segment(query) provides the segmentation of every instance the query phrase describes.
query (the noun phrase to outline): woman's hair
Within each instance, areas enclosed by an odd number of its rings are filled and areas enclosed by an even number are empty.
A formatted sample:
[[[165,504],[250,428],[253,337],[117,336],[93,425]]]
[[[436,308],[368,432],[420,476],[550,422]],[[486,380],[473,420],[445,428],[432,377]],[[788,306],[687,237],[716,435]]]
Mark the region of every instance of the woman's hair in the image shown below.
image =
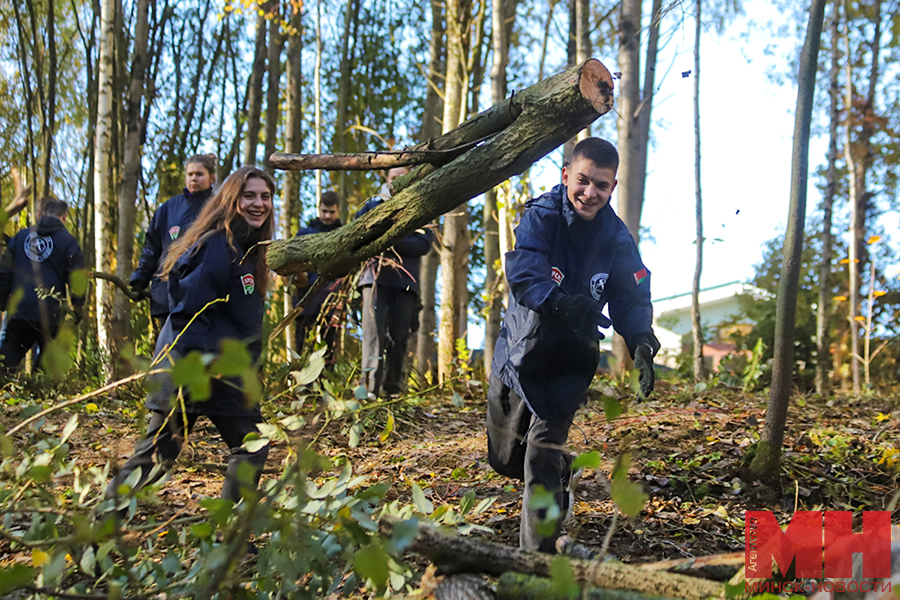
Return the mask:
[[[216,173],[217,161],[215,154],[197,154],[191,156],[185,161],[184,166],[186,167],[191,164],[199,164],[205,168],[208,173],[214,177]]]
[[[212,198],[204,205],[196,219],[186,232],[173,242],[164,258],[163,266],[160,273],[160,278],[165,280],[181,256],[195,246],[198,250],[207,239],[216,233],[224,230],[228,244],[234,249],[234,234],[230,226],[236,218],[244,218],[238,213],[239,202],[249,179],[258,178],[265,182],[270,192],[274,197],[275,189],[274,180],[265,172],[253,166],[245,166],[238,169],[227,178]],[[268,281],[268,269],[265,259],[265,253],[258,250],[254,252],[256,261],[255,276],[258,290],[265,295]],[[271,240],[275,229],[273,209],[259,230],[261,240]]]

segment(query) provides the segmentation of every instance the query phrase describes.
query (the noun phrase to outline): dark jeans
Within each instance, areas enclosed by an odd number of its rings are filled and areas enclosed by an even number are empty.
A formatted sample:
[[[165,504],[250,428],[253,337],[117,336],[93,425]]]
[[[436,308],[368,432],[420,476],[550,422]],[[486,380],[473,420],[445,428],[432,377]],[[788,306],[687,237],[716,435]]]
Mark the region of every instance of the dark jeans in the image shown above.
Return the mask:
[[[503,475],[525,481],[520,526],[520,548],[556,554],[555,543],[561,532],[563,521],[568,509],[569,496],[565,486],[573,457],[565,449],[569,431],[575,413],[568,413],[549,420],[541,420],[531,414],[524,402],[515,392],[492,374],[488,394],[487,425],[489,462],[494,470]],[[537,524],[547,516],[547,508],[536,510],[529,508],[532,495],[539,484],[553,494],[560,512],[553,535],[545,537],[537,533]]]
[[[58,323],[51,323],[48,328],[51,339],[47,339],[41,323],[14,318],[6,320],[0,351],[1,358],[0,363],[4,369],[13,369],[21,362],[25,355],[31,347],[37,344],[39,351],[37,362],[39,367],[43,356],[43,350],[46,344],[55,336],[58,329]]]
[[[310,333],[315,327],[320,315],[318,314],[305,314],[297,317],[295,321],[295,348],[299,354],[303,348]],[[335,353],[337,340],[340,328],[331,324],[331,314],[322,318],[325,320],[318,329],[319,335],[328,348],[326,355],[326,361],[332,361]]]
[[[134,454],[123,466],[112,480],[106,491],[106,497],[114,497],[118,486],[122,484],[134,470],[141,467],[141,475],[134,489],[139,489],[160,479],[173,465],[182,448],[185,438],[185,416],[180,413],[166,414],[153,411],[146,435],[136,444]],[[257,421],[243,417],[230,417],[211,415],[209,418],[231,450],[231,455],[226,472],[221,497],[236,503],[241,499],[241,488],[256,489],[269,452],[269,445],[255,452],[249,452],[241,448],[244,438],[248,433],[257,432]],[[239,468],[246,463],[251,467],[249,480],[239,478]],[[187,434],[191,431],[199,415],[187,414]]]
[[[379,395],[382,391],[389,394],[401,393],[404,382],[403,365],[406,356],[412,316],[416,306],[417,297],[415,293],[402,289],[379,285],[363,287],[362,327],[363,331],[362,358],[363,382],[369,392]]]

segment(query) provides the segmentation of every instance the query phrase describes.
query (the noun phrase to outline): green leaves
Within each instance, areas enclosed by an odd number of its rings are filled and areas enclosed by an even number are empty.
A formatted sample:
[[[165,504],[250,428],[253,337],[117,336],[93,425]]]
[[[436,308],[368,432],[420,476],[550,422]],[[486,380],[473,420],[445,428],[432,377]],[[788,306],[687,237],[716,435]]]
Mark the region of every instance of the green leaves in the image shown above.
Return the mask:
[[[318,379],[324,369],[325,363],[325,355],[327,352],[327,346],[321,348],[310,355],[308,363],[299,371],[292,373],[296,384],[300,386],[308,385]]]
[[[416,482],[412,482],[411,488],[413,501],[415,506],[418,511],[426,515],[431,514],[434,510],[433,504],[425,495],[423,491]]]
[[[641,511],[649,498],[640,485],[629,480],[628,475],[630,464],[630,455],[626,453],[620,456],[613,470],[611,488],[611,493],[613,501],[625,515],[631,518],[636,517]]]
[[[202,357],[199,352],[194,351],[188,354],[187,356],[176,362],[172,370],[172,378],[174,383],[178,386],[187,388],[193,401],[202,401],[208,399],[211,393],[211,387],[209,377],[206,373]]]
[[[35,568],[20,564],[16,564],[9,567],[0,567],[0,596],[5,595],[14,590],[34,583],[35,575]]]
[[[541,485],[537,485],[532,491],[528,504],[528,509],[536,511],[545,511],[541,518],[537,520],[536,530],[538,534],[544,537],[551,537],[556,531],[557,522],[561,516],[560,509],[555,500],[555,495]]]
[[[63,324],[60,328],[55,338],[45,346],[41,363],[42,367],[48,374],[53,382],[57,383],[61,382],[72,365],[72,351],[77,341],[76,334],[72,327],[67,324]]]
[[[356,552],[353,561],[354,570],[361,578],[370,580],[379,588],[384,587],[388,580],[389,575],[388,556],[380,541],[376,540]]]

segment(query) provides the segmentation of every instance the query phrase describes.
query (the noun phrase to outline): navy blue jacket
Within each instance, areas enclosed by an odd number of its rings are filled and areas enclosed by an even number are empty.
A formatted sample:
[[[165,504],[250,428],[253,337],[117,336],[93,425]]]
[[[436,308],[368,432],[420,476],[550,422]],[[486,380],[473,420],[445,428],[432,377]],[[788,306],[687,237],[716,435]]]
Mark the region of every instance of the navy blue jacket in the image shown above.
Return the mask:
[[[184,234],[213,193],[211,187],[194,196],[185,188],[182,194],[171,198],[158,207],[151,220],[145,237],[145,241],[138,266],[130,278],[133,287],[136,282],[139,289],[143,289],[150,285],[150,308],[152,317],[165,318],[168,313],[168,301],[165,282],[156,277],[162,259],[172,242],[180,235]]]
[[[649,273],[642,263],[636,245],[626,227],[608,203],[591,222],[580,219],[571,207],[564,185],[557,185],[549,192],[528,202],[516,233],[516,248],[506,254],[506,272],[511,292],[509,305],[495,348],[491,371],[524,399],[532,413],[545,420],[575,411],[584,400],[586,391],[596,371],[599,358],[598,340],[589,340],[579,336],[562,318],[553,314],[554,305],[560,295],[584,295],[608,307],[615,330],[623,336],[631,351],[643,334],[651,333],[652,312]]]
[[[262,348],[262,324],[265,311],[265,299],[255,278],[254,253],[241,262],[247,250],[253,243],[234,240],[234,247],[228,244],[225,232],[221,231],[208,238],[199,248],[195,246],[179,258],[167,279],[171,311],[160,333],[156,347],[157,356],[169,345],[175,344],[170,356],[176,360],[195,350],[208,355],[219,355],[222,341],[231,339],[245,343],[254,363],[258,363]],[[186,404],[188,413],[258,418],[260,414],[259,405],[249,406],[237,377],[213,381],[212,394],[207,401]],[[151,389],[146,404],[149,409],[163,412],[169,410],[170,397],[177,391],[169,374],[154,379],[158,389]],[[229,298],[208,306],[212,300]]]
[[[324,233],[332,231],[343,225],[339,219],[329,225],[324,225],[318,217],[310,220],[307,226],[299,230],[295,237],[318,233]],[[330,286],[326,285],[301,312],[301,316],[313,316],[318,314],[323,304],[332,290]],[[316,272],[312,271],[307,273],[308,277],[307,285],[301,288],[297,288],[292,298],[294,307],[296,306],[310,287],[314,284],[318,277]]]
[[[50,326],[58,323],[60,312],[60,298],[65,296],[65,291],[73,271],[84,268],[84,258],[77,240],[67,231],[63,222],[56,217],[43,216],[35,227],[20,230],[9,242],[0,266],[0,309],[5,310],[14,290],[21,289],[24,293],[11,318],[41,323],[43,311]],[[71,296],[73,304],[80,305],[84,304],[84,297]],[[38,289],[42,290],[43,298],[39,298]],[[52,290],[51,296],[44,293]]]
[[[433,231],[429,229],[417,229],[415,232],[395,243],[393,247],[385,252],[381,256],[369,259],[359,280],[359,287],[370,286],[374,284],[403,289],[418,294],[421,257],[430,251],[434,237]],[[367,201],[357,213],[354,218],[358,218],[384,202],[383,198],[376,196]],[[399,264],[395,267],[391,262]]]

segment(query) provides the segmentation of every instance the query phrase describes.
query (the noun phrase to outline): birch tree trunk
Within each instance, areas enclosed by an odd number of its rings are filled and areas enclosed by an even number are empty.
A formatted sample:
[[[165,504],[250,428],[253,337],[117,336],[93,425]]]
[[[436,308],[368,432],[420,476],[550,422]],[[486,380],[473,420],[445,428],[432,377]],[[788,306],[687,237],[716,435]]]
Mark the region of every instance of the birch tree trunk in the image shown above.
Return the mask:
[[[790,204],[787,230],[785,236],[783,259],[776,310],[773,370],[764,428],[750,467],[752,475],[758,479],[771,481],[777,479],[780,472],[781,449],[792,387],[792,378],[794,365],[793,350],[795,336],[796,308],[802,264],[801,259],[805,218],[808,175],[808,158],[810,127],[815,89],[817,64],[826,0],[813,0],[810,8],[806,37],[800,58],[798,94],[795,112],[795,126],[793,138]]]
[[[146,119],[149,115],[149,105],[144,112],[145,82],[148,66],[149,20],[150,0],[138,0],[136,5],[134,42],[128,98],[125,117],[126,127],[122,170],[123,176],[119,190],[118,207],[118,229],[116,253],[116,275],[124,281],[128,281],[133,265],[137,192],[141,172],[142,142]],[[112,356],[119,356],[126,340],[131,338],[130,300],[117,288],[114,293],[114,306],[111,319],[110,352]]]
[[[419,317],[419,329],[417,333],[415,362],[418,374],[424,380],[428,373],[434,374],[436,366],[433,359],[436,352],[435,334],[436,322],[436,279],[441,257],[435,245],[422,259],[420,273],[420,297],[423,307]],[[420,141],[423,142],[438,136],[442,132],[441,117],[443,110],[442,89],[445,55],[445,49],[443,38],[445,32],[443,8],[441,2],[431,2],[431,32],[428,83]]]
[[[461,335],[460,320],[465,318],[467,302],[464,301],[467,281],[467,262],[469,246],[467,205],[463,205],[444,217],[443,237],[440,255],[442,292],[441,297],[438,350],[438,376],[442,383],[453,376],[457,340]],[[443,133],[450,132],[460,124],[465,114],[461,109],[466,96],[467,76],[465,69],[470,40],[469,31],[472,5],[471,0],[448,0],[446,16],[448,45],[443,118]]]
[[[486,276],[485,281],[485,290],[488,308],[485,320],[484,353],[484,364],[485,376],[489,378],[494,349],[502,322],[503,299],[506,288],[500,253],[500,228],[498,218],[497,188],[495,187],[485,194],[485,199],[483,219],[485,231],[484,247]],[[515,17],[518,0],[495,0],[492,6],[492,35],[493,59],[491,75],[492,104],[497,105],[507,96],[507,68],[509,60],[510,39]]]
[[[113,252],[110,222],[110,174],[112,146],[112,121],[114,84],[113,77],[113,57],[115,34],[115,0],[101,0],[101,11],[98,68],[98,94],[94,173],[94,237],[95,270],[106,272],[111,270]],[[101,352],[108,352],[110,339],[110,322],[112,310],[112,284],[101,280],[95,280],[95,300],[98,333],[97,340]],[[107,377],[112,374],[108,369]]]
[[[693,349],[692,347],[694,380],[698,382],[705,378],[703,347],[704,342],[701,321],[699,298],[703,259],[703,221],[702,214],[700,113],[699,101],[700,85],[700,41],[702,0],[696,0],[694,62],[694,110],[695,184],[696,259],[692,290],[692,302],[691,309]]]
[[[832,230],[833,204],[837,181],[838,129],[840,114],[838,103],[840,92],[838,79],[840,52],[840,36],[838,28],[840,15],[840,2],[833,2],[830,29],[832,45],[830,78],[829,83],[830,115],[828,161],[825,192],[822,205],[823,213],[822,255],[819,270],[819,288],[817,318],[817,352],[815,382],[817,394],[824,396],[830,392],[829,359],[831,343],[829,325],[832,296],[830,283],[833,239]]]
[[[267,53],[266,36],[267,23],[264,10],[261,10],[257,17],[254,59],[248,86],[247,130],[244,157],[244,164],[251,165],[257,163],[257,149],[259,140],[262,99],[262,84],[266,66],[266,57]]]

